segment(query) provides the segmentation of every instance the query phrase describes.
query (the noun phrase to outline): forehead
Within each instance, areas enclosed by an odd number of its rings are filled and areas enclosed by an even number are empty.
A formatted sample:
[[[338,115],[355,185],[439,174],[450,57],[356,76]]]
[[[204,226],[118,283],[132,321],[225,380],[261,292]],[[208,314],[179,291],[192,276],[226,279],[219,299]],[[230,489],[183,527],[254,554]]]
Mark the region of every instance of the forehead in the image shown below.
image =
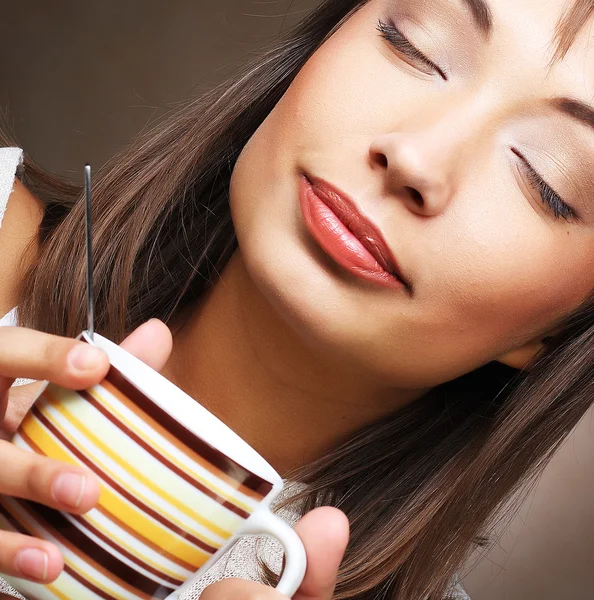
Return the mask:
[[[367,8],[372,11],[376,9],[406,16],[414,21],[419,20],[439,27],[443,22],[444,26],[467,31],[466,22],[473,23],[472,15],[488,13],[492,22],[490,41],[482,35],[482,43],[488,40],[491,51],[486,54],[486,60],[494,64],[500,63],[504,72],[509,72],[511,68],[521,73],[522,82],[528,75],[549,89],[543,93],[563,94],[591,102],[594,96],[594,0],[366,0]]]
[[[591,25],[594,14],[594,0],[485,0],[491,5],[495,21],[500,23],[503,29],[505,24],[516,23],[515,32],[522,31],[526,40],[532,40],[532,44],[528,44],[535,52],[535,56],[541,55],[546,61],[547,72],[555,71],[563,75],[571,83],[580,87],[578,95],[589,97],[594,89],[594,32]],[[466,0],[454,0],[460,1],[466,4]],[[521,28],[516,27],[521,22]]]
[[[550,42],[550,51],[553,57],[553,62],[560,61],[571,47],[582,45],[582,49],[590,45],[592,34],[588,25],[594,14],[594,0],[445,0],[449,2],[460,3],[466,6],[477,5],[484,3],[490,7],[495,21],[503,24],[516,21],[519,16],[529,35],[532,30],[537,31],[539,35],[549,34]]]
[[[472,12],[483,12],[481,7],[485,7],[490,14],[493,25],[492,38],[498,48],[522,48],[531,59],[535,59],[549,71],[553,69],[567,72],[573,80],[586,84],[586,90],[594,90],[594,28],[592,24],[594,17],[594,0],[418,0],[420,5],[425,5],[430,11],[439,5],[464,7],[469,16]],[[400,0],[390,0],[397,4]]]

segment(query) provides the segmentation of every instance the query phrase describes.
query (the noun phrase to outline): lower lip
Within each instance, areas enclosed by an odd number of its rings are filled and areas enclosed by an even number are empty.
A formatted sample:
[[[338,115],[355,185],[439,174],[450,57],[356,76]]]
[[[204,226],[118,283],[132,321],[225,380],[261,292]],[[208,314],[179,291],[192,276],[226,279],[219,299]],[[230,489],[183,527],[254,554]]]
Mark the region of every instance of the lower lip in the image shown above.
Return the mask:
[[[300,205],[308,229],[323,249],[339,264],[358,277],[388,288],[401,288],[405,285],[398,279],[383,269],[373,256],[350,231],[338,217],[316,194],[311,184],[306,177],[300,176]]]

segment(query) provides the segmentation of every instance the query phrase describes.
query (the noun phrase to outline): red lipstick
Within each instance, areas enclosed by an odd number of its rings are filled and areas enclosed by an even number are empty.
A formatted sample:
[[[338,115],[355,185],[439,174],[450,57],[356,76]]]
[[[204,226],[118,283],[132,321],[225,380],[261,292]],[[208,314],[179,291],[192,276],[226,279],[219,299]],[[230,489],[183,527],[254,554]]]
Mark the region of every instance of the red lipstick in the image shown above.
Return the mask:
[[[305,222],[310,232],[325,252],[338,263],[356,276],[384,287],[395,288],[409,287],[400,272],[397,263],[378,228],[367,219],[360,214],[353,200],[333,185],[319,178],[303,173],[300,177],[300,203]]]

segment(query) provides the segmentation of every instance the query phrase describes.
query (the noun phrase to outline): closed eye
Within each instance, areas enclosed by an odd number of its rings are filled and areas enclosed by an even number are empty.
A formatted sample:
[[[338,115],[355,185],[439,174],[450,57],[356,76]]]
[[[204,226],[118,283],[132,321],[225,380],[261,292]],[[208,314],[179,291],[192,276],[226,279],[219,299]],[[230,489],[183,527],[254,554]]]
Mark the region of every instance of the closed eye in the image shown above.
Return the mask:
[[[524,166],[525,171],[529,181],[534,190],[539,194],[544,205],[554,214],[555,218],[562,218],[568,221],[579,220],[579,217],[574,209],[567,204],[544,180],[534,169],[522,154],[513,147],[512,150],[520,159]]]
[[[565,202],[543,179],[519,151],[511,149],[523,163],[525,172],[533,189],[538,192],[542,202],[553,214],[556,219],[562,218],[568,221],[579,220],[579,216],[574,209]],[[448,80],[447,74],[409,41],[395,24],[389,16],[384,22],[380,17],[376,28],[384,38],[397,50],[418,64],[429,67],[433,71],[438,72],[444,80]]]
[[[437,65],[411,43],[402,33],[389,17],[385,23],[380,17],[376,28],[384,39],[385,39],[397,50],[416,62],[430,67],[432,71],[436,71],[444,80],[448,80],[447,74]]]

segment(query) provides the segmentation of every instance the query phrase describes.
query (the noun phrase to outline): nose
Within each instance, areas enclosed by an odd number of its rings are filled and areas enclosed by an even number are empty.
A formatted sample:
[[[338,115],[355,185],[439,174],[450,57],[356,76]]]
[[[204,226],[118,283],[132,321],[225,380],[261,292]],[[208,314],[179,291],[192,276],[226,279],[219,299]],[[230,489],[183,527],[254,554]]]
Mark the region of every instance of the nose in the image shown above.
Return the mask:
[[[455,132],[450,120],[449,125],[443,120],[430,126],[421,126],[412,131],[398,131],[380,134],[374,138],[370,146],[370,157],[373,167],[381,172],[385,182],[386,192],[402,199],[411,211],[424,216],[435,216],[445,210],[453,193],[454,187],[455,166],[461,159],[459,146],[463,137],[459,129]]]

